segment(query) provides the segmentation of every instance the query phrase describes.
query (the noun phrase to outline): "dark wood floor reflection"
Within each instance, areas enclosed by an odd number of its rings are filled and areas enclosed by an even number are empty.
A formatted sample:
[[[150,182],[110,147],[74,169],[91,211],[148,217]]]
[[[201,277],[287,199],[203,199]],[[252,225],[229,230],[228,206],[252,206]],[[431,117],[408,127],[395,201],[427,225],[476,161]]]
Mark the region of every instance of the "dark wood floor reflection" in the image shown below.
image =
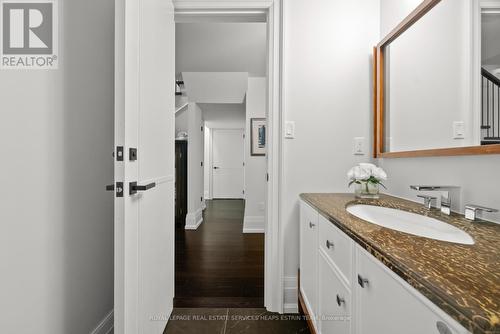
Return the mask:
[[[196,231],[187,231],[180,228],[176,230],[176,271],[174,307],[182,307],[240,308],[251,307],[263,307],[264,287],[264,234],[243,234],[244,200],[214,200],[207,202],[207,207],[204,213],[204,221]]]

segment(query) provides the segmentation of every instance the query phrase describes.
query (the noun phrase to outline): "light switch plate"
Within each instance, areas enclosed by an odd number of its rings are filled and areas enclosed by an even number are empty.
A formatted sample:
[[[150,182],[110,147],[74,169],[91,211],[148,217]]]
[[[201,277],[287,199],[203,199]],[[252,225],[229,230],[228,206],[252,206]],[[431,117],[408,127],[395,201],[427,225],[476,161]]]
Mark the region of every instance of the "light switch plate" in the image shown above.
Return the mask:
[[[365,137],[355,137],[354,140],[353,154],[356,155],[365,155]]]
[[[295,137],[295,122],[293,121],[286,121],[285,124],[285,138],[290,139],[296,138]]]
[[[453,122],[453,138],[456,139],[464,139],[465,137],[465,122],[461,121],[457,121]]]

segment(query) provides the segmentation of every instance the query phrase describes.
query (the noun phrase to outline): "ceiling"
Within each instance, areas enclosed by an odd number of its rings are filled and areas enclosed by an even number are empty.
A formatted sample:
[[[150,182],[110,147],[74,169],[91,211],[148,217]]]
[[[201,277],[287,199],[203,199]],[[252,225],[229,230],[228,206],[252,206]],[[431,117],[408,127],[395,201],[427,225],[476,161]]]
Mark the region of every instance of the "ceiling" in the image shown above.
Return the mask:
[[[258,23],[176,23],[176,73],[187,72],[248,72],[250,76],[266,76],[266,44],[266,23],[256,22]]]

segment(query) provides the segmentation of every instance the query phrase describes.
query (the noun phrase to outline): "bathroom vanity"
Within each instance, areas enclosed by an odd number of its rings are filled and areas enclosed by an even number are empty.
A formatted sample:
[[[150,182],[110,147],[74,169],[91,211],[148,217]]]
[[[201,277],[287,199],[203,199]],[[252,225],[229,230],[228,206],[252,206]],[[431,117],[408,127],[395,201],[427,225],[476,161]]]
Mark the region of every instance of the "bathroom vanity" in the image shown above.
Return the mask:
[[[500,225],[482,221],[471,222],[456,214],[447,216],[436,210],[429,211],[416,203],[385,195],[377,200],[358,200],[351,194],[302,194],[300,204],[300,248],[299,303],[302,311],[311,317],[309,323],[311,330],[317,333],[354,334],[427,334],[500,333]],[[471,245],[430,239],[398,231],[367,222],[349,213],[345,208],[357,204],[381,206],[419,214],[445,222],[467,233],[475,242]]]

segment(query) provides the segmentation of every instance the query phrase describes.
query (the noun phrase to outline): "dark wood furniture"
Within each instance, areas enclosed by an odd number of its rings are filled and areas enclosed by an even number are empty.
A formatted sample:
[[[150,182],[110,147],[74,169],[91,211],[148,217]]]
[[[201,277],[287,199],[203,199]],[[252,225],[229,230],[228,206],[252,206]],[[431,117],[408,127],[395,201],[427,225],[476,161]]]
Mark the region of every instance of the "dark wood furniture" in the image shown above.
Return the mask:
[[[176,140],[175,145],[175,214],[175,221],[176,227],[180,227],[184,228],[185,224],[185,220],[187,212],[187,176],[188,170],[187,158],[188,160],[187,152],[188,148],[187,141],[180,140]]]

